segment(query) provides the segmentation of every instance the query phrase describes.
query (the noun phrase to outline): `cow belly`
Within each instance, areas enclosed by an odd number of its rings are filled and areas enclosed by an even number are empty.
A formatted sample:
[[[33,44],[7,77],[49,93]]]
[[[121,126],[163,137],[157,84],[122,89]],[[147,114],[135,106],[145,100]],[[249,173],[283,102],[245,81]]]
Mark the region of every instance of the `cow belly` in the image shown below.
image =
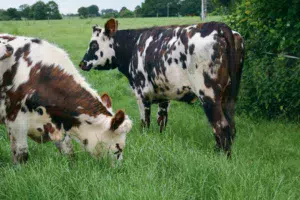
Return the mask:
[[[158,100],[162,99],[173,100],[184,101],[189,103],[193,101],[197,98],[194,94],[192,90],[191,84],[188,77],[187,72],[188,71],[184,70],[179,66],[174,65],[176,66],[173,66],[167,67],[166,72],[166,76],[161,75],[161,76],[156,77],[155,82],[154,80],[155,88],[154,86],[155,90],[154,100]]]

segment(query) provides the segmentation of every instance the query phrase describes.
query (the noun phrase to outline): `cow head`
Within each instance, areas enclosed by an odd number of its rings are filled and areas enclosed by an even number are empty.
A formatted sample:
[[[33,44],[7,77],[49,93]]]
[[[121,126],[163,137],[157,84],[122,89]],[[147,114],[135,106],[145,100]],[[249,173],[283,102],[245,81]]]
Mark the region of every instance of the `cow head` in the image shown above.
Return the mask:
[[[93,68],[95,69],[102,70],[115,68],[116,66],[113,65],[113,60],[115,59],[114,42],[113,36],[117,30],[118,28],[118,23],[115,19],[111,19],[106,22],[105,27],[106,28],[102,28],[98,26],[93,26],[92,31],[92,37],[87,51],[83,58],[83,59],[80,64],[80,68],[86,71],[88,71]]]
[[[5,44],[0,44],[0,61],[5,59],[9,57],[13,54],[14,50],[13,47],[8,44],[4,45]]]
[[[84,118],[87,116],[81,116],[83,117],[81,121],[86,121],[78,128],[79,137],[87,151],[89,151],[94,157],[99,158],[108,156],[116,160],[122,160],[122,153],[125,147],[125,142],[127,133],[131,130],[132,126],[132,122],[125,113],[121,109],[114,114],[112,111],[112,105],[110,97],[106,93],[100,97],[103,104],[112,114],[111,116],[107,116],[101,115],[95,118]]]

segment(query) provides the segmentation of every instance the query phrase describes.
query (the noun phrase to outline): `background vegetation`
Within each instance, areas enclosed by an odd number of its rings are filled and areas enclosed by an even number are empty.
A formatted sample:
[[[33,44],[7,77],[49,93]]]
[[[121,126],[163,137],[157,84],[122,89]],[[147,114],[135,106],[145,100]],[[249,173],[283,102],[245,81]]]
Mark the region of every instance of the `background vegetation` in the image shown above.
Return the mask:
[[[239,31],[246,40],[246,63],[244,70],[242,81],[242,89],[240,95],[239,111],[256,116],[263,116],[269,118],[288,118],[294,120],[299,121],[300,117],[300,44],[300,17],[299,13],[300,7],[300,1],[296,0],[268,1],[256,0],[244,0],[232,13],[225,21],[235,30]]]
[[[101,93],[106,92],[112,97],[114,110],[124,108],[135,124],[129,135],[122,165],[112,168],[104,161],[95,160],[77,146],[75,160],[70,160],[58,153],[53,144],[39,145],[31,141],[29,142],[30,158],[27,164],[19,166],[12,166],[10,155],[10,146],[4,126],[0,130],[0,199],[152,199],[239,199],[300,199],[300,143],[299,123],[283,121],[252,120],[246,115],[237,115],[237,137],[233,150],[233,157],[228,161],[224,155],[219,155],[213,152],[214,138],[212,130],[199,104],[192,105],[176,102],[171,103],[170,117],[167,130],[161,135],[155,121],[157,106],[153,106],[151,130],[141,130],[140,125],[139,113],[135,98],[125,77],[117,71],[93,71],[86,73],[81,71],[91,85]],[[13,34],[39,37],[50,41],[67,50],[75,66],[79,63],[86,50],[92,31],[91,27],[95,24],[104,25],[106,20],[99,18],[90,19],[73,19],[53,21],[22,21],[0,22],[0,32],[7,32]],[[119,19],[121,29],[149,27],[159,25],[182,24],[192,24],[200,22],[198,17],[181,18],[139,18]],[[222,21],[221,17],[211,17],[207,20]]]

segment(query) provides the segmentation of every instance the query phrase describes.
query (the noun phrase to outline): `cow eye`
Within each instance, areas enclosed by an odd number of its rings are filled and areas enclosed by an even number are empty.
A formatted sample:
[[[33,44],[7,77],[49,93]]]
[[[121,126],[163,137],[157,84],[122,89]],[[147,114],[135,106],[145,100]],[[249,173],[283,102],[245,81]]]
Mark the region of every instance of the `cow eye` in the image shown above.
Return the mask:
[[[94,43],[92,46],[93,49],[96,49],[97,48],[97,44]]]

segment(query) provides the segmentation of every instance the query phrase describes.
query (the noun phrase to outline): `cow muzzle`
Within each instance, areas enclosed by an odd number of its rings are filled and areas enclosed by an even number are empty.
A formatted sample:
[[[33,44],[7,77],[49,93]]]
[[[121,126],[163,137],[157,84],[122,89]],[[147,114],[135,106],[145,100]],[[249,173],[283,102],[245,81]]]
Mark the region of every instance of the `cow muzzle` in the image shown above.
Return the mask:
[[[80,68],[85,71],[89,71],[91,68],[91,66],[86,64],[88,63],[85,61],[81,61],[79,65]]]

